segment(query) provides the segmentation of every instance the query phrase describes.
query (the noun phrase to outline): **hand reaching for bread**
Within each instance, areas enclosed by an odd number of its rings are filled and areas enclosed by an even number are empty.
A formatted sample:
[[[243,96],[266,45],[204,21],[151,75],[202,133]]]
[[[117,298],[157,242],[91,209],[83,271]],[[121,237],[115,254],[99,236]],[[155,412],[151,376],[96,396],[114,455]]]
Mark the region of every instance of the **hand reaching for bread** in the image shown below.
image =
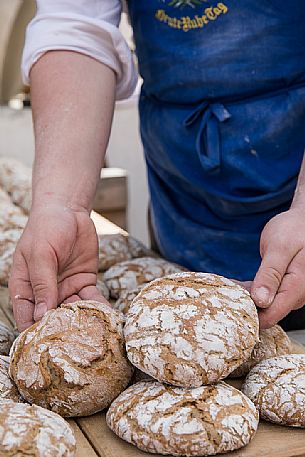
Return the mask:
[[[38,320],[50,309],[55,308],[62,302],[72,302],[81,299],[95,300],[108,303],[96,288],[96,278],[98,266],[98,247],[96,231],[87,211],[79,208],[74,209],[68,208],[56,203],[51,203],[32,210],[28,223],[16,249],[9,286],[15,318],[20,332]]]

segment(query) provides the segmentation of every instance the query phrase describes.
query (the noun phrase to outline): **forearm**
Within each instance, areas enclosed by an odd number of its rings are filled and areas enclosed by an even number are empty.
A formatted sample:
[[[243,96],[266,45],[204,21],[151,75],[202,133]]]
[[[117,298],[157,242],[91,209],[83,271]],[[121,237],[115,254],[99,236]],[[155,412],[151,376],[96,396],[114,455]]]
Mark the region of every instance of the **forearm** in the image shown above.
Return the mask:
[[[305,154],[303,160],[298,179],[297,187],[296,188],[295,193],[292,204],[292,208],[296,207],[305,206]]]
[[[54,51],[44,55],[34,66],[31,72],[31,85],[33,116],[35,136],[35,160],[33,172],[33,208],[49,201],[60,201],[63,205],[73,208],[83,208],[90,211],[100,173],[109,137],[113,113],[115,88],[115,75],[112,70],[91,58],[81,54],[65,51]]]

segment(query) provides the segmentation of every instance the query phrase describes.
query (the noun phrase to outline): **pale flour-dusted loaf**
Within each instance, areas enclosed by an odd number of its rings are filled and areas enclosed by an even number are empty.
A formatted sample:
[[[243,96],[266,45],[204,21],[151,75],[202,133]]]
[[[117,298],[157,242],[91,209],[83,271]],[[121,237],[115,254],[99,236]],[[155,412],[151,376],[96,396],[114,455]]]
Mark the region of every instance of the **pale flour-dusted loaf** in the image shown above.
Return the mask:
[[[89,301],[81,301],[71,304],[64,304],[59,308],[48,312],[40,321],[19,335],[11,352],[10,375],[15,382],[21,395],[29,402],[37,404],[67,417],[90,415],[107,407],[117,395],[125,389],[131,378],[133,369],[126,357],[122,328],[122,318],[120,314],[108,306],[97,302]]]
[[[16,335],[14,331],[7,327],[4,323],[0,321],[0,355],[8,355],[10,351],[11,347],[13,343],[16,338]]]
[[[99,291],[103,296],[106,300],[108,300],[110,295],[109,292],[109,291],[104,281],[99,277],[98,277],[96,286]]]
[[[7,286],[13,262],[13,255],[15,251],[17,243],[22,235],[22,230],[18,229],[12,229],[1,232],[0,230],[0,285]]]
[[[139,241],[129,235],[119,234],[107,234],[98,236],[99,246],[99,271],[105,271],[114,265],[120,262],[140,257],[155,256],[153,252],[147,248]]]
[[[139,286],[135,289],[122,291],[119,298],[114,304],[114,308],[123,313],[124,315],[127,314],[131,304],[134,299],[140,292],[143,288],[144,284]]]
[[[10,199],[7,193],[0,188],[0,232],[3,231],[13,229],[23,229],[27,222],[27,217],[18,206],[14,205]]]
[[[17,457],[25,456],[32,457],[74,457],[76,452],[76,441],[72,430],[67,422],[60,416],[52,412],[35,405],[30,405],[8,401],[2,401],[0,411],[0,456]]]
[[[254,367],[247,376],[243,385],[242,390],[254,403],[263,419],[282,425],[300,427],[305,427],[305,354],[291,354],[268,359],[261,362]]]
[[[228,279],[212,274],[184,272],[158,279],[145,286],[132,303],[127,314],[124,330],[128,358],[135,366],[161,382],[179,386],[195,387],[216,382],[226,377],[243,362],[248,359],[258,339],[258,315],[255,305],[247,291]]]
[[[112,404],[106,415],[107,424],[119,437],[128,442],[147,452],[180,456],[205,456],[232,451],[248,444],[253,437],[258,427],[258,414],[252,402],[238,390],[224,383],[190,389],[168,386],[155,382],[140,382],[130,387],[119,396]]]
[[[266,359],[282,355],[290,354],[292,351],[291,341],[286,333],[278,324],[268,329],[261,330],[259,334],[259,342],[255,346],[251,354],[250,358],[239,367],[231,373],[230,377],[240,377],[244,376],[249,373],[252,368],[260,362]]]
[[[27,214],[29,213],[31,206],[31,169],[23,165],[21,162],[11,158],[5,157],[0,157],[0,187],[6,191],[10,196],[13,202],[22,209]]]
[[[113,298],[118,299],[123,292],[127,290],[132,290],[137,288],[141,285],[148,283],[157,278],[183,271],[184,268],[160,258],[143,257],[119,263],[115,265],[105,272],[104,276],[104,280],[110,292],[110,296]]]
[[[10,378],[9,375],[9,370],[10,358],[6,356],[0,355],[0,400],[2,401],[3,399],[10,400],[17,402],[24,402],[18,391],[16,386]]]

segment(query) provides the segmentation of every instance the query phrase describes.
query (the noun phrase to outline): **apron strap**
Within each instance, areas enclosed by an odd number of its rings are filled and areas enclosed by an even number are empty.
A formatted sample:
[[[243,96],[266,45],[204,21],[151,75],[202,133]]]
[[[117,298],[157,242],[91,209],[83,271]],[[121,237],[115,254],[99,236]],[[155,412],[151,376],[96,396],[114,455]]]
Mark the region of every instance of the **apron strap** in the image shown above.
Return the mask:
[[[223,105],[219,103],[215,103],[209,104],[208,102],[204,101],[188,116],[184,122],[185,127],[190,128],[194,126],[201,119],[198,132],[196,139],[196,149],[198,156],[203,168],[210,172],[214,172],[219,168],[221,163],[220,146],[219,122],[224,122],[232,116]]]

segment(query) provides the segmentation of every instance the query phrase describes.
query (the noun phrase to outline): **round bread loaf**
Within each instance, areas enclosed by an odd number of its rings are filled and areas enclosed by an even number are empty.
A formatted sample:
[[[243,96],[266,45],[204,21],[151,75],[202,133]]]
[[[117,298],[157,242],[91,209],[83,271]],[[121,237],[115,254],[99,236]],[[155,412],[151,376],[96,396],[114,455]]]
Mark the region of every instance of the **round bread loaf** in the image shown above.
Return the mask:
[[[107,424],[119,437],[145,451],[153,453],[168,454],[176,456],[205,456],[232,451],[247,445],[256,432],[258,425],[258,414],[252,402],[238,390],[224,383],[191,389],[180,388],[163,385],[157,382],[147,382],[143,381],[133,385],[120,395],[112,404],[106,416]]]
[[[13,330],[9,329],[3,322],[0,322],[0,354],[3,355],[8,355],[10,351],[10,349],[13,343],[16,338],[16,336]]]
[[[259,342],[255,346],[251,354],[250,358],[239,367],[231,373],[230,377],[240,377],[244,376],[249,373],[252,368],[260,362],[266,359],[282,355],[286,355],[291,353],[292,349],[291,345],[291,341],[286,333],[278,324],[268,329],[261,330],[259,334]]]
[[[9,376],[9,371],[10,357],[0,355],[0,397],[1,401],[4,399],[13,401],[18,402],[24,402],[18,391],[17,388]]]
[[[105,271],[117,263],[139,257],[154,256],[156,255],[142,244],[142,243],[130,236],[118,233],[119,234],[99,235],[98,239],[99,241],[99,271]]]
[[[11,158],[5,157],[0,157],[0,185],[10,196],[13,202],[22,209],[27,214],[29,213],[31,206],[31,186],[32,176],[31,169],[23,165],[21,162]]]
[[[243,362],[248,359],[258,339],[258,317],[255,305],[247,291],[228,279],[211,274],[185,272],[158,279],[147,285],[133,301],[127,314],[124,330],[128,357],[135,366],[161,382],[179,386],[195,387],[216,382],[226,377]]]
[[[184,268],[161,259],[148,257],[144,257],[142,258],[134,259],[116,264],[104,273],[104,280],[110,292],[110,297],[118,299],[125,290],[130,291],[137,288],[142,285],[146,284],[157,278],[183,271]]]
[[[125,351],[122,328],[122,315],[106,305],[91,301],[80,301],[72,304],[64,304],[59,308],[48,312],[40,321],[19,335],[16,341],[11,355],[10,374],[17,386],[19,391],[28,402],[37,404],[67,417],[90,415],[107,407],[117,395],[125,389],[131,378],[133,369],[127,359]]]
[[[127,314],[131,304],[133,300],[140,292],[143,288],[145,284],[138,286],[136,289],[128,290],[127,289],[123,291],[122,292],[118,300],[115,302],[114,307],[116,309],[124,314]]]
[[[109,291],[105,283],[102,279],[98,278],[97,281],[96,287],[106,300],[108,300],[110,295],[109,292]]]
[[[3,231],[13,229],[22,229],[26,226],[27,218],[20,208],[13,204],[9,197],[7,193],[0,188],[0,216],[1,214],[0,223],[0,231]]]
[[[7,286],[8,282],[13,261],[13,256],[18,241],[22,234],[22,230],[18,229],[5,230],[7,231],[0,232],[0,285]]]
[[[8,401],[2,401],[0,411],[0,456],[14,456],[19,457],[23,456],[36,457],[71,457],[75,456],[76,448],[76,441],[72,430],[67,422],[58,415],[52,412],[35,405],[30,405]]]
[[[261,362],[254,367],[247,376],[242,388],[243,392],[252,400],[258,409],[262,418],[268,421],[283,425],[301,427],[305,427],[305,354],[290,354],[268,359]]]

